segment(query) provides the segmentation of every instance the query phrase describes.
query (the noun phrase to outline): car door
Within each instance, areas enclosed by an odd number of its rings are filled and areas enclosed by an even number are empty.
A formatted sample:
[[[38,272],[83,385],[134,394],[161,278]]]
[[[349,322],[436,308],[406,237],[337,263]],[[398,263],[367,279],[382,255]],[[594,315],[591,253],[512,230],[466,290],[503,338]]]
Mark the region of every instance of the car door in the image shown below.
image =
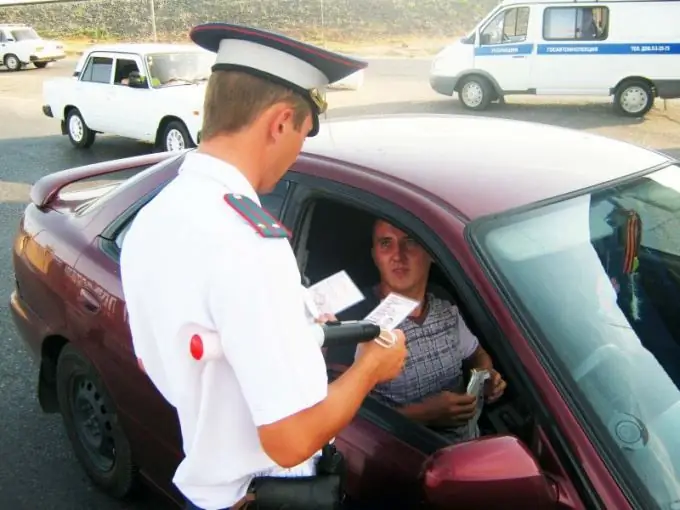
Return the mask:
[[[513,6],[501,11],[488,22],[480,31],[479,45],[475,49],[474,67],[487,73],[495,80],[503,91],[510,92],[526,92],[530,87],[531,68],[535,52],[535,45],[527,38],[530,32],[530,23],[534,22],[533,8],[528,6]]]
[[[148,76],[144,70],[141,58],[135,54],[118,54],[114,60],[113,84],[111,93],[110,114],[111,120],[114,126],[112,129],[117,135],[139,140],[152,140],[158,127],[155,121],[155,116],[147,114],[146,106],[150,104],[150,96],[153,92],[149,84],[149,80],[145,80],[145,86],[130,86],[127,80],[131,72],[138,72],[142,76]]]
[[[447,445],[446,441],[439,435],[407,419],[395,410],[383,405],[370,397],[365,401],[358,414],[349,426],[336,437],[335,443],[345,457],[347,465],[347,489],[353,504],[373,509],[388,508],[419,508],[423,503],[420,476],[421,469],[428,456]],[[325,180],[290,172],[288,176],[296,183],[283,216],[284,224],[294,229],[293,245],[300,266],[304,266],[311,254],[307,253],[309,216],[315,214],[309,207],[310,199],[318,194],[342,197],[353,191]],[[329,365],[328,370],[330,382],[340,376],[346,367]],[[352,218],[347,217],[341,220],[351,229]],[[364,196],[363,200],[372,200],[377,197]],[[334,251],[331,245],[327,252]]]
[[[86,124],[90,129],[106,133],[114,133],[113,109],[111,103],[113,91],[112,84],[114,65],[114,55],[102,53],[91,53],[74,87],[74,95],[73,100],[80,111]]]

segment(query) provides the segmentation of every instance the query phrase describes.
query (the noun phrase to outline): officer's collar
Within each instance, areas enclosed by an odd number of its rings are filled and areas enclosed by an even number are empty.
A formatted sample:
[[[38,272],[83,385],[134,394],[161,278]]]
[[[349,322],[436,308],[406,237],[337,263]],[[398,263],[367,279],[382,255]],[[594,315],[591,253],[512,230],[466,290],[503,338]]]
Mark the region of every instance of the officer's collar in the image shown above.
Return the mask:
[[[236,193],[249,197],[259,205],[261,205],[258,195],[250,183],[238,168],[217,158],[207,154],[195,150],[186,154],[186,157],[178,173],[186,172],[195,175],[199,175],[215,181],[226,188],[231,193]]]

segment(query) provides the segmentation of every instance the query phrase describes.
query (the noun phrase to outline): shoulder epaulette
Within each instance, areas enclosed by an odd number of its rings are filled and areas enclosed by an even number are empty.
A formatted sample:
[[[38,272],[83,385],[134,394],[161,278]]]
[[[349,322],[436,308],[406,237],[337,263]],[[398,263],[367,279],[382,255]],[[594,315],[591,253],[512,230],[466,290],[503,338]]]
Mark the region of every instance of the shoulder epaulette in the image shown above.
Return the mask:
[[[228,205],[232,207],[260,236],[267,238],[284,238],[289,237],[290,233],[277,219],[251,199],[249,197],[238,194],[225,194],[224,199]]]

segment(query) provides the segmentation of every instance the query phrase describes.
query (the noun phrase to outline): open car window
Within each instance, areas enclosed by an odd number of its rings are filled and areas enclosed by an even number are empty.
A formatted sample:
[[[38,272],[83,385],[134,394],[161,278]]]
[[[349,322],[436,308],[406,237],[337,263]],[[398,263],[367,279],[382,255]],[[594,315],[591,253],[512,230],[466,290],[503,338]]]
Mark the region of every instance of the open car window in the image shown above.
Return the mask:
[[[680,166],[671,166],[628,182],[531,210],[485,221],[477,227],[476,235],[486,261],[522,312],[542,351],[546,353],[585,417],[584,426],[593,431],[596,441],[614,461],[613,468],[631,481],[629,486],[642,488],[642,496],[650,501],[650,508],[670,508],[680,500],[680,388],[680,257]]]

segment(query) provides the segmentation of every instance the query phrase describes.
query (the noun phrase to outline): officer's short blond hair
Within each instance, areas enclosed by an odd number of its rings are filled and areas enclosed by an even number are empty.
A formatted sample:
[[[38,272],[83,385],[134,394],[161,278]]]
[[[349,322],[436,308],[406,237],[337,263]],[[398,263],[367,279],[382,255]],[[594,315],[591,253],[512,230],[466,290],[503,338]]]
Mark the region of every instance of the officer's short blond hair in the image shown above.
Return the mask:
[[[239,131],[251,124],[264,110],[279,102],[286,102],[295,110],[294,125],[296,129],[300,129],[306,118],[311,112],[311,106],[304,98],[287,88],[247,73],[229,70],[212,72],[208,82],[204,103],[204,116],[201,134],[201,140],[207,140],[219,134],[231,134]]]

